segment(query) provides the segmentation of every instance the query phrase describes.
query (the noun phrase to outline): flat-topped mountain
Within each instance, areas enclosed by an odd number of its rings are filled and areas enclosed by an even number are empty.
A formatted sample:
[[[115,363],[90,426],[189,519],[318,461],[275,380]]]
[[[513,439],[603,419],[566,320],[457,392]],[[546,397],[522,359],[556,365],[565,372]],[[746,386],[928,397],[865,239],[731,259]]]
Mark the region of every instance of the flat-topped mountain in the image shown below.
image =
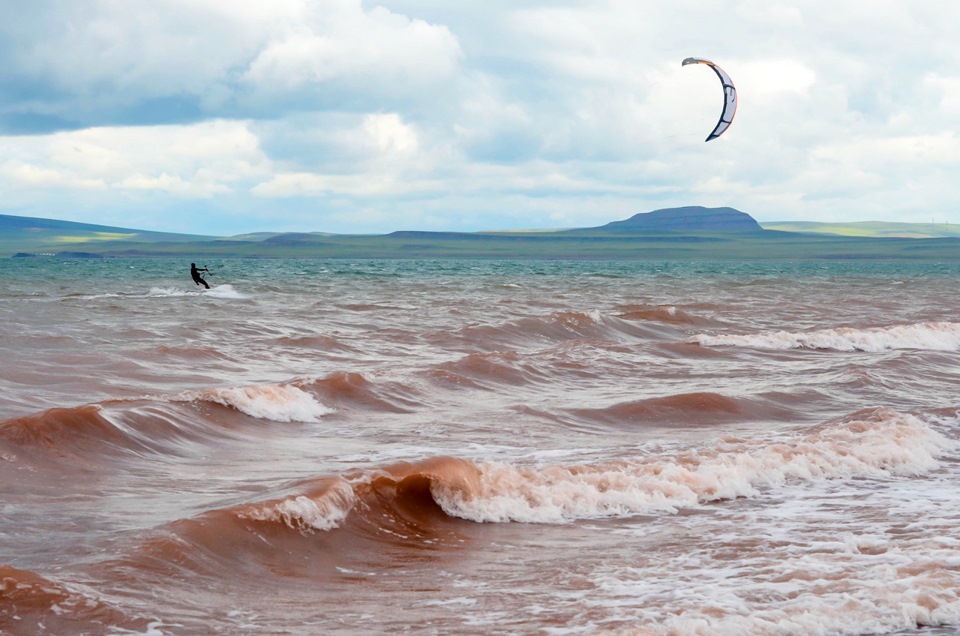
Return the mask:
[[[641,232],[646,231],[695,231],[752,233],[764,230],[750,215],[730,207],[710,208],[698,206],[689,206],[685,207],[661,209],[645,213],[639,213],[625,220],[612,222],[592,230]]]

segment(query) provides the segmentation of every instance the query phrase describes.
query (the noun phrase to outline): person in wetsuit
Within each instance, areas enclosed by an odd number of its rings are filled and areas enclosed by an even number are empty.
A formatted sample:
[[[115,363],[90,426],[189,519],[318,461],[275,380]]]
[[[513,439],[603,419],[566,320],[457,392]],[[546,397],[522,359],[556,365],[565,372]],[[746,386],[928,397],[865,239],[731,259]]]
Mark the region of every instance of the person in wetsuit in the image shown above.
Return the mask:
[[[209,290],[209,286],[199,273],[202,271],[210,273],[207,268],[197,268],[195,263],[191,263],[191,275],[196,285],[202,285]]]

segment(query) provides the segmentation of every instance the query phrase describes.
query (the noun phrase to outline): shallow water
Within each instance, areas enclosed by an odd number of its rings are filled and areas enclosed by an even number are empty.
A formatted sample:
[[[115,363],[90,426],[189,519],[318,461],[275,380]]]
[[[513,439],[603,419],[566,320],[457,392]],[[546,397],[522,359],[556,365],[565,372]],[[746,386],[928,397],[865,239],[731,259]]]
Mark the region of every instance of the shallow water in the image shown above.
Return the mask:
[[[960,498],[956,497],[960,403],[956,396],[960,342],[958,266],[867,263],[789,264],[514,261],[227,261],[209,264],[211,291],[200,292],[188,278],[189,263],[168,259],[92,260],[12,259],[0,262],[0,475],[0,630],[15,633],[475,633],[808,634],[953,633],[960,625]]]

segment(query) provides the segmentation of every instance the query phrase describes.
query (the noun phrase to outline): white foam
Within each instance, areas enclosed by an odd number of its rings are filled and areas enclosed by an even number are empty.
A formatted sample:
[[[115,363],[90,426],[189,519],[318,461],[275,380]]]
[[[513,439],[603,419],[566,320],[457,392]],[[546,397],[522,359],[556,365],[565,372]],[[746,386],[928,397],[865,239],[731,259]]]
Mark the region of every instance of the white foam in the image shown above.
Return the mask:
[[[148,296],[153,297],[176,297],[196,294],[196,292],[188,292],[184,290],[176,288],[170,288],[154,287],[149,290]]]
[[[224,284],[211,287],[210,289],[196,289],[186,290],[177,288],[163,287],[154,287],[149,290],[148,297],[172,297],[195,296],[202,295],[222,299],[246,299],[251,297],[239,292],[230,284]]]
[[[208,290],[204,291],[204,295],[224,299],[245,299],[251,297],[235,290],[231,284],[223,284],[212,287]]]
[[[175,399],[192,401],[198,399],[221,404],[235,409],[253,417],[281,422],[313,422],[334,411],[320,403],[311,395],[297,386],[269,384],[253,386],[221,389],[210,389],[182,394]]]
[[[348,482],[338,481],[320,497],[314,498],[301,495],[265,504],[251,506],[237,513],[238,517],[252,520],[280,522],[293,529],[327,531],[339,527],[346,518],[356,501],[356,494]]]
[[[637,621],[647,626],[632,633],[658,635],[699,635],[738,636],[742,634],[771,634],[804,636],[810,634],[879,634],[911,630],[926,626],[956,625],[960,620],[960,598],[957,594],[957,576],[932,562],[924,562],[927,572],[913,573],[910,568],[887,563],[864,565],[838,578],[820,579],[817,585],[804,584],[775,592],[776,586],[752,589],[728,587],[718,582],[709,589],[686,588],[689,603],[663,615],[646,617]],[[620,596],[630,596],[630,586],[622,586],[615,592]],[[755,598],[781,599],[781,594],[786,598],[777,602],[757,602]],[[791,567],[789,562],[780,565]]]
[[[864,329],[848,328],[839,328],[797,333],[782,331],[754,334],[732,335],[714,335],[700,334],[693,337],[692,341],[708,347],[719,346],[734,346],[773,349],[792,349],[801,348],[875,352],[897,349],[912,349],[946,351],[960,351],[960,323],[944,322],[923,323]]]
[[[448,514],[480,522],[518,522],[563,523],[578,519],[669,512],[713,501],[757,496],[762,488],[779,486],[789,481],[840,478],[884,478],[894,474],[917,474],[938,466],[937,456],[954,444],[915,417],[878,408],[850,421],[830,424],[791,439],[725,442],[703,451],[687,451],[602,464],[575,466],[524,467],[500,462],[480,462],[478,485],[467,490],[461,485],[441,482],[434,484],[433,495]]]

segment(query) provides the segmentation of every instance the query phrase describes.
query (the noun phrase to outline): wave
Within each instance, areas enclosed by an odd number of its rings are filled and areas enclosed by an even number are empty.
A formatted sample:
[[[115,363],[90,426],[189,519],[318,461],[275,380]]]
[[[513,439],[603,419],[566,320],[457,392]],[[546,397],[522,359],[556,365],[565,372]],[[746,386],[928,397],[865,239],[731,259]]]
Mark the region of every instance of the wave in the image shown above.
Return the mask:
[[[423,404],[409,387],[401,383],[394,382],[372,383],[363,374],[354,372],[334,372],[325,377],[304,381],[301,385],[317,393],[338,406],[396,413],[407,413]]]
[[[198,518],[174,523],[177,541],[166,541],[164,549],[183,549],[183,543],[220,553],[210,542],[234,544],[223,537],[245,535],[263,538],[267,532],[279,542],[284,531],[295,533],[287,539],[319,533],[348,543],[359,540],[393,543],[442,541],[444,536],[456,536],[456,522],[512,522],[558,524],[587,519],[675,513],[704,504],[758,496],[762,491],[792,482],[831,479],[862,479],[921,474],[939,466],[939,456],[956,445],[917,417],[878,407],[808,429],[789,438],[749,439],[725,438],[702,450],[679,448],[672,452],[661,449],[636,458],[590,464],[522,465],[504,462],[437,457],[338,476],[306,480],[283,497],[211,511]],[[219,558],[234,559],[225,551]]]
[[[280,422],[315,422],[334,411],[319,402],[313,395],[293,384],[283,385],[261,385],[231,388],[211,388],[168,395],[121,399],[69,408],[53,408],[35,414],[0,422],[0,440],[2,448],[15,449],[14,457],[27,450],[44,453],[48,460],[57,456],[96,454],[102,456],[113,453],[157,453],[177,456],[181,453],[183,444],[204,441],[211,437],[221,438],[228,434],[226,424],[218,424],[219,418],[209,413],[197,418],[196,409],[186,405],[201,403],[216,404],[258,419]]]
[[[575,340],[633,341],[640,339],[662,338],[665,326],[646,324],[617,316],[605,314],[597,309],[582,311],[560,311],[542,316],[520,318],[497,325],[485,325],[471,324],[453,333],[435,332],[439,344],[449,346],[451,338],[466,342],[473,350],[496,351],[506,348],[516,348],[532,344],[541,346],[544,341],[559,342]]]
[[[688,325],[710,325],[716,322],[706,318],[689,313],[674,306],[627,305],[619,308],[620,312],[617,316],[626,320],[663,322],[671,324]]]
[[[334,337],[326,335],[303,335],[299,336],[281,336],[274,339],[273,344],[277,346],[293,348],[299,350],[332,351],[343,351],[356,353],[357,349],[341,341]]]
[[[0,439],[10,445],[23,448],[48,448],[59,454],[68,449],[76,450],[85,446],[92,440],[94,444],[106,444],[111,445],[122,444],[127,437],[122,430],[103,416],[103,406],[94,404],[71,408],[54,408],[39,413],[10,420],[0,423]]]
[[[0,633],[18,634],[37,633],[115,633],[114,629],[131,630],[141,633],[160,634],[156,629],[158,622],[129,617],[119,610],[98,599],[78,586],[57,583],[30,571],[15,568],[9,565],[0,565]]]
[[[928,322],[923,323],[871,328],[837,328],[797,333],[783,331],[738,335],[715,335],[699,334],[689,340],[706,347],[727,346],[748,347],[770,349],[827,349],[845,351],[879,352],[900,349],[914,349],[940,351],[960,351],[960,323],[946,322]]]
[[[914,416],[878,407],[792,433],[749,439],[724,438],[706,445],[649,446],[645,452],[615,461],[533,465],[442,456],[302,480],[281,486],[264,500],[230,505],[166,524],[109,559],[90,566],[97,580],[112,581],[118,586],[146,585],[151,581],[195,580],[198,573],[213,585],[227,585],[232,595],[244,588],[253,594],[267,571],[271,580],[309,581],[311,585],[361,580],[371,572],[401,571],[414,562],[448,558],[486,535],[477,524],[510,522],[556,524],[607,517],[660,516],[742,498],[758,497],[774,489],[776,495],[792,493],[793,486],[819,480],[839,479],[857,481],[921,474],[937,469],[941,456],[956,445],[934,429],[934,425]],[[679,627],[701,622],[713,633],[739,633],[735,628],[776,617],[757,610],[742,618],[689,611],[670,619]],[[805,620],[802,606],[779,605],[773,611]],[[51,607],[38,602],[37,616]]]
[[[537,369],[535,365],[523,362],[524,358],[516,352],[471,353],[458,360],[440,364],[429,373],[435,379],[457,386],[481,387],[490,384],[504,384],[517,387],[541,380],[548,380],[546,374]]]
[[[602,408],[586,409],[577,409],[572,412],[580,417],[609,424],[622,425],[641,423],[650,424],[692,426],[784,417],[791,415],[791,411],[753,399],[733,398],[710,392],[697,392],[625,402]]]
[[[851,419],[825,426],[790,441],[731,441],[701,452],[687,451],[669,455],[592,465],[533,468],[488,461],[478,466],[481,476],[476,490],[438,484],[433,492],[442,508],[449,514],[476,521],[508,521],[560,523],[586,518],[670,512],[708,502],[755,496],[761,487],[775,486],[792,479],[855,477],[879,477],[891,474],[916,474],[936,467],[939,454],[953,444],[916,417],[878,408],[857,415]]]
[[[369,472],[306,480],[290,488],[293,492],[265,501],[211,510],[195,517],[174,521],[115,563],[106,566],[117,573],[148,570],[168,576],[175,572],[189,572],[236,579],[239,569],[261,576],[264,569],[296,577],[337,576],[344,563],[368,562],[369,567],[382,567],[385,545],[413,549],[436,550],[441,544],[461,545],[463,540],[457,529],[471,522],[447,515],[435,501],[431,489],[433,483],[459,483],[463,476],[477,473],[470,461],[440,456],[412,464],[398,464]]]
[[[296,386],[289,384],[269,384],[232,388],[210,388],[197,391],[188,391],[168,399],[175,401],[206,401],[229,407],[255,418],[281,422],[315,422],[334,411],[316,400],[311,394]]]

